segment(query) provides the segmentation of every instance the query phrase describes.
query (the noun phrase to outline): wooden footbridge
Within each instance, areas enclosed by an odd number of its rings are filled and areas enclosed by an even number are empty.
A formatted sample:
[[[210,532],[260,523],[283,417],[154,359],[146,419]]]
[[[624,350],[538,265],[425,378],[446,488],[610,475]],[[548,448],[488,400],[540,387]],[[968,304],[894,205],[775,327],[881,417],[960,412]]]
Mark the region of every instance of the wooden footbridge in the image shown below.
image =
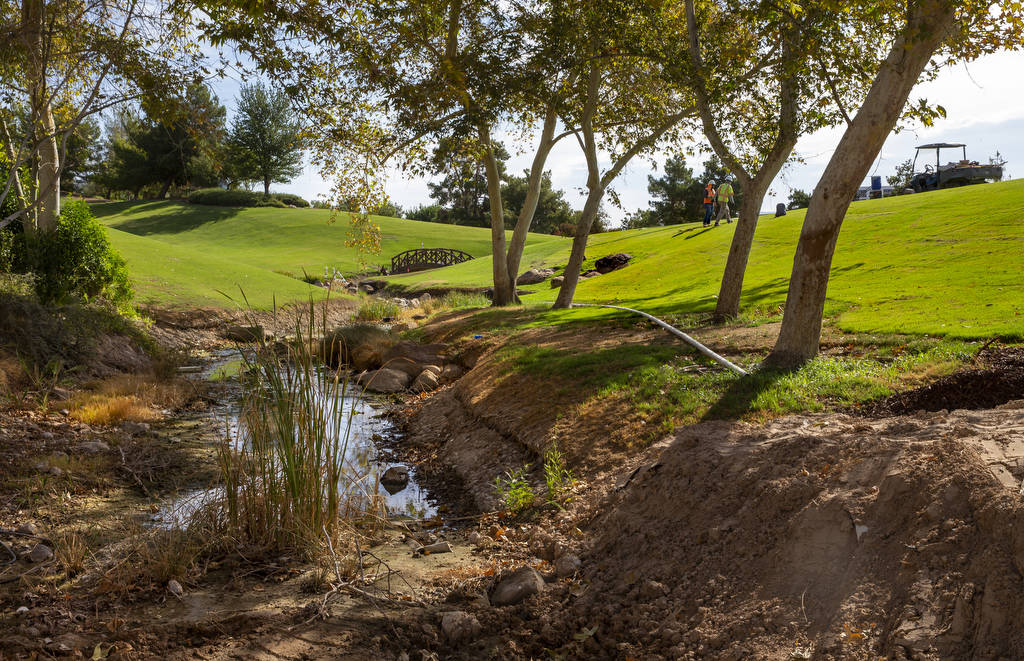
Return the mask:
[[[461,250],[445,248],[422,248],[406,251],[394,256],[391,261],[390,274],[405,273],[442,267],[460,263],[471,260],[473,256]]]

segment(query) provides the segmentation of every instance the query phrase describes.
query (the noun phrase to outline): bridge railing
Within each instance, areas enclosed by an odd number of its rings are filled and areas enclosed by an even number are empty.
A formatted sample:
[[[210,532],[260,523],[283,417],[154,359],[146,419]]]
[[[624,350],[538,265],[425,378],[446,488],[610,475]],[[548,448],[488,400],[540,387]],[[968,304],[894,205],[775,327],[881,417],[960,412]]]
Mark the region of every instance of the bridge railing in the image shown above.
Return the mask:
[[[389,273],[396,274],[442,267],[460,263],[473,259],[472,255],[461,250],[446,248],[423,248],[405,251],[394,256],[391,261],[391,267]]]

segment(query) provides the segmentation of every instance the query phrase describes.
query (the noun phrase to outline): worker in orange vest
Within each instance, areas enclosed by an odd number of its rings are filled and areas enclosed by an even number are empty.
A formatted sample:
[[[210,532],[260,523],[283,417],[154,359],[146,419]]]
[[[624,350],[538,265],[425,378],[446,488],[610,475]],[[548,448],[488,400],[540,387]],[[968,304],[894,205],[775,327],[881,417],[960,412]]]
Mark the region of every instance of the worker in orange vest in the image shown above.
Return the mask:
[[[703,200],[705,211],[703,226],[706,227],[710,226],[714,213],[714,206],[716,194],[716,186],[714,181],[709,181],[704,188],[704,200]]]

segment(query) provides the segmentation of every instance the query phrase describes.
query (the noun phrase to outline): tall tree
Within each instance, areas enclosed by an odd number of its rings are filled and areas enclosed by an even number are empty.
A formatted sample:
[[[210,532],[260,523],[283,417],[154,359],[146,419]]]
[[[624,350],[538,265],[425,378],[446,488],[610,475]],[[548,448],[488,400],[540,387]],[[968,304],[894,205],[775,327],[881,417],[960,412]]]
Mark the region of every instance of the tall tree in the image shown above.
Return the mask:
[[[450,224],[490,227],[490,201],[484,165],[476,151],[474,141],[460,141],[454,145],[449,141],[445,141],[435,149],[433,159],[433,170],[435,174],[444,176],[438,181],[428,183],[431,198],[435,200],[439,207],[438,222]],[[501,143],[495,143],[495,157],[500,178],[504,179],[506,161],[510,156]]]
[[[25,0],[0,4],[0,34],[5,35],[0,46],[0,134],[11,163],[0,180],[0,201],[20,187],[24,203],[15,211],[0,219],[0,227],[23,219],[26,229],[54,229],[60,210],[60,180],[66,165],[68,142],[86,119],[130,99],[155,99],[199,73],[202,57],[192,46],[187,26],[191,18],[182,5],[158,0],[142,3],[131,0]],[[17,137],[10,126],[15,103],[27,106],[30,130]],[[25,164],[31,167],[30,181],[22,181],[19,173]]]
[[[532,228],[534,232],[552,234],[564,227],[575,222],[576,218],[569,202],[565,200],[563,191],[553,189],[550,171],[545,171],[542,178]],[[506,216],[506,227],[513,227],[520,216],[529,192],[529,171],[525,171],[523,176],[507,176],[502,192]]]
[[[241,87],[229,138],[230,157],[238,160],[237,167],[243,171],[251,172],[250,178],[263,184],[265,195],[269,195],[271,183],[286,183],[301,173],[302,165],[302,151],[300,141],[301,126],[294,116],[287,96],[282,92],[268,89],[262,82]]]
[[[818,353],[823,313],[831,264],[842,222],[859,185],[867,175],[882,146],[904,111],[910,94],[931,60],[938,54],[948,62],[961,61],[1005,47],[1020,48],[1024,41],[1024,3],[1012,0],[996,3],[980,0],[912,0],[908,2],[847,2],[841,17],[858,21],[862,37],[892,44],[876,70],[871,87],[843,135],[813,193],[796,250],[782,325],[777,343],[767,358],[768,365],[796,366]],[[832,48],[842,48],[844,43],[833,43]]]

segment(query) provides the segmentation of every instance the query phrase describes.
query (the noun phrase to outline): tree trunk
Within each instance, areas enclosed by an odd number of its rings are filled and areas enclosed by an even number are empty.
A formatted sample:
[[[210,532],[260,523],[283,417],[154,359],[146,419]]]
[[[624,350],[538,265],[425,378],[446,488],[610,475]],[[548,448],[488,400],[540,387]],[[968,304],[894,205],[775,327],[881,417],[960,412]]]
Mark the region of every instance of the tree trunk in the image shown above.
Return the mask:
[[[56,139],[56,130],[50,101],[47,97],[46,70],[46,51],[43,38],[45,5],[44,0],[22,0],[22,18],[26,49],[29,54],[29,71],[30,99],[33,128],[36,132],[35,159],[35,193],[38,204],[35,219],[36,230],[45,231],[56,229],[60,211],[60,156]]]
[[[566,309],[571,308],[585,256],[590,230],[597,215],[604,192],[604,188],[599,185],[591,187],[580,218],[577,224],[569,260],[563,275],[563,282],[553,306],[554,309]]]
[[[158,195],[158,199],[162,200],[166,198],[168,191],[172,184],[172,180],[168,180],[164,182],[164,183]]]
[[[548,109],[538,148],[533,161],[529,175],[527,192],[524,203],[509,243],[506,263],[509,276],[514,284],[517,279],[522,255],[531,225],[538,205],[543,178],[544,164],[553,144],[552,138],[557,124],[557,115],[553,109]]]
[[[21,178],[18,155],[14,148],[13,140],[9,131],[6,120],[0,120],[2,127],[4,140],[7,146],[7,156],[11,164],[11,168],[10,177],[14,177],[12,183],[8,195],[13,191],[17,198],[19,208],[24,209],[28,206]],[[28,224],[26,218],[23,226]]]
[[[739,217],[731,244],[714,315],[716,321],[721,322],[739,315],[741,293],[746,269],[759,217],[760,209],[769,184],[775,173],[771,173],[771,177],[744,178],[741,182],[743,197],[739,210]]]
[[[864,102],[843,136],[812,196],[796,251],[782,326],[778,340],[765,363],[779,367],[792,367],[798,365],[817,355],[831,262],[842,223],[850,203],[903,110],[910,93],[935,50],[949,32],[954,22],[955,4],[949,0],[925,0],[914,7],[905,27],[884,61]]]
[[[270,181],[269,177],[265,177],[264,180],[264,195],[269,197],[269,193]]]
[[[500,175],[488,127],[482,125],[479,129],[480,141],[485,150],[484,157],[485,171],[488,189],[491,223],[493,292],[492,306],[504,306],[516,302],[514,280],[510,278],[506,262],[506,245],[503,210],[500,186]]]

